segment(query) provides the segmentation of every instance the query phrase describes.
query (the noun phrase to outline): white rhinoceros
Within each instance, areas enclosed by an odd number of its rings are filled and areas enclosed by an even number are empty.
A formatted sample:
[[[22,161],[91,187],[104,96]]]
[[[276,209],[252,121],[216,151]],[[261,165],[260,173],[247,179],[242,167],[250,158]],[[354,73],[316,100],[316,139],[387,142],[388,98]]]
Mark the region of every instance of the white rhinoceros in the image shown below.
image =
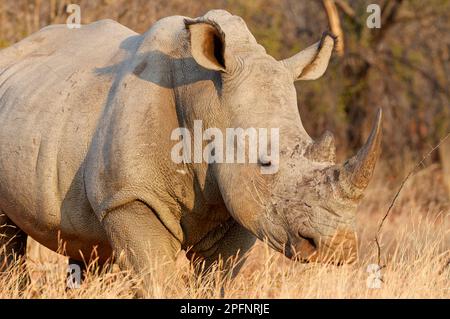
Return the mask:
[[[49,26],[0,52],[0,224],[5,227],[0,243],[5,245],[6,253],[0,262],[7,266],[12,253],[24,254],[27,234],[55,252],[63,241],[66,253],[73,261],[88,257],[95,247],[101,263],[113,255],[125,254],[120,260],[120,266],[139,272],[155,260],[173,260],[180,250],[188,250],[192,260],[204,260],[208,266],[220,257],[225,259],[248,250],[257,237],[287,256],[305,261],[323,261],[327,259],[338,263],[355,260],[356,255],[355,210],[370,179],[380,150],[381,111],[367,142],[355,156],[342,164],[336,164],[332,134],[326,133],[315,142],[303,128],[298,110],[294,80],[317,80],[325,71],[334,46],[334,36],[324,33],[320,41],[288,59],[278,62],[258,44],[241,18],[219,9],[195,19],[175,15],[158,21],[145,34],[138,34],[116,22],[103,20],[73,30],[61,25]],[[202,120],[203,128],[279,128],[279,156],[277,164],[262,157],[256,163],[174,162],[170,152],[179,141],[171,139],[172,132],[180,127],[192,130],[195,120]],[[274,174],[262,174],[260,167],[279,166]]]

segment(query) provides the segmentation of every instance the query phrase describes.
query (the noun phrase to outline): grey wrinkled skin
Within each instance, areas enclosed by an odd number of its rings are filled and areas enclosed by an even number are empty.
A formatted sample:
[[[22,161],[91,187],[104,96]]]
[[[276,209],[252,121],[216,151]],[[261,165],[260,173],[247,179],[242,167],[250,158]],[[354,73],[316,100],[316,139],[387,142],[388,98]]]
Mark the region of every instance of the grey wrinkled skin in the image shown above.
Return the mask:
[[[276,62],[256,41],[241,18],[219,9],[196,19],[174,16],[159,20],[142,36],[113,21],[104,20],[70,30],[63,25],[49,26],[0,53],[0,209],[5,215],[3,223],[13,225],[47,247],[56,251],[61,240],[65,242],[65,253],[76,261],[91,255],[94,246],[102,263],[112,255],[124,255],[120,266],[139,272],[151,262],[162,259],[172,260],[183,248],[193,260],[205,260],[208,265],[220,257],[226,258],[247,251],[258,237],[289,257],[321,261],[331,252],[337,262],[356,259],[356,238],[354,228],[356,206],[370,178],[379,152],[381,111],[369,140],[356,156],[342,165],[335,164],[333,137],[328,132],[315,143],[303,128],[298,111],[294,80],[314,80],[324,73],[334,45],[334,37],[325,33],[319,42],[289,59]],[[260,164],[175,164],[170,157],[172,147],[178,142],[170,139],[172,130],[178,127],[192,128],[195,119],[203,119],[203,128],[280,128],[280,156],[278,173],[269,175],[260,174]]]

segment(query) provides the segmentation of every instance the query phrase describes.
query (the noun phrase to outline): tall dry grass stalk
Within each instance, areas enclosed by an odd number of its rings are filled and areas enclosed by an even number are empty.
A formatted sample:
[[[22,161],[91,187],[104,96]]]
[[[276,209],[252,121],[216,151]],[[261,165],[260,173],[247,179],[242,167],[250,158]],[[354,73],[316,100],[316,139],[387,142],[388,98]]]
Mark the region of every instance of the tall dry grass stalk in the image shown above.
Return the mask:
[[[382,250],[386,267],[381,270],[382,281],[380,290],[367,287],[369,265],[377,262],[377,253],[373,239],[380,219],[389,204],[393,192],[380,170],[358,212],[358,230],[360,239],[359,260],[356,264],[341,267],[319,264],[301,264],[289,261],[260,242],[254,247],[240,273],[234,280],[224,277],[219,267],[201,278],[194,275],[194,270],[183,256],[179,257],[177,272],[168,274],[164,270],[166,266],[155,264],[148,271],[152,276],[151,298],[220,298],[223,286],[226,298],[450,298],[450,267],[446,266],[450,257],[450,227],[449,202],[442,186],[442,173],[439,166],[433,165],[413,176],[406,184],[381,234]],[[80,289],[66,290],[66,275],[67,259],[48,250],[35,242],[30,242],[26,262],[31,278],[30,284],[21,292],[20,280],[25,274],[25,269],[19,261],[7,272],[0,274],[0,298],[130,298],[134,296],[133,288],[141,281],[115,266],[110,271],[100,271],[94,266]]]

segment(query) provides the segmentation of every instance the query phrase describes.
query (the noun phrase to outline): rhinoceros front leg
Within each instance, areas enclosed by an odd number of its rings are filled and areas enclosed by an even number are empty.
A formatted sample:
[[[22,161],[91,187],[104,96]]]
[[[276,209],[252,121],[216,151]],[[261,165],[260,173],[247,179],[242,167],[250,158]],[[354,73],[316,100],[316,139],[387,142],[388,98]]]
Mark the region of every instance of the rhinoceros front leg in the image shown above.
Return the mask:
[[[7,271],[12,264],[23,265],[24,261],[24,257],[26,250],[27,238],[27,234],[19,228],[4,214],[0,210],[0,272]],[[24,289],[30,280],[27,272],[23,272],[23,276],[19,280],[19,288]]]
[[[143,297],[152,295],[152,281],[155,269],[152,267],[158,267],[159,271],[166,275],[172,274],[174,270],[176,255],[180,250],[181,246],[179,242],[165,227],[150,208],[142,202],[136,201],[109,212],[105,217],[102,222],[114,252],[115,258],[121,268],[130,270],[139,276],[143,276],[143,287],[137,291],[138,296]]]

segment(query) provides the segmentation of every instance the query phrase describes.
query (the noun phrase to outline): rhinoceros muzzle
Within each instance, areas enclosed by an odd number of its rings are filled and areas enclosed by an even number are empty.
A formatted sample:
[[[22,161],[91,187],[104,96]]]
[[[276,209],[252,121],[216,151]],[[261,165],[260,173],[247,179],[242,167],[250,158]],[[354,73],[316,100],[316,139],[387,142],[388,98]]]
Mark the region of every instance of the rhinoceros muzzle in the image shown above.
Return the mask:
[[[379,109],[374,126],[365,144],[356,155],[341,165],[331,165],[327,168],[317,171],[319,183],[313,184],[305,184],[299,193],[299,199],[290,201],[290,206],[285,206],[284,216],[287,216],[288,240],[284,247],[284,254],[289,258],[303,262],[317,262],[337,264],[344,264],[356,262],[358,255],[357,249],[358,243],[355,228],[355,210],[372,176],[381,146],[381,125],[382,113]],[[322,158],[324,153],[320,154],[316,151],[322,149],[324,144],[330,144],[332,139],[327,135],[309,149],[315,151],[310,153]],[[316,191],[307,191],[314,188]]]

